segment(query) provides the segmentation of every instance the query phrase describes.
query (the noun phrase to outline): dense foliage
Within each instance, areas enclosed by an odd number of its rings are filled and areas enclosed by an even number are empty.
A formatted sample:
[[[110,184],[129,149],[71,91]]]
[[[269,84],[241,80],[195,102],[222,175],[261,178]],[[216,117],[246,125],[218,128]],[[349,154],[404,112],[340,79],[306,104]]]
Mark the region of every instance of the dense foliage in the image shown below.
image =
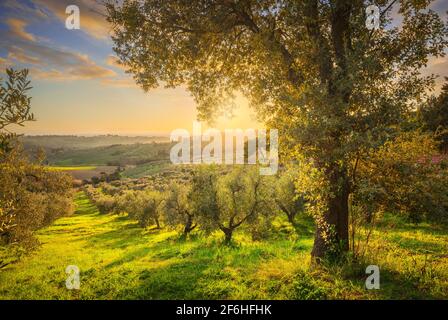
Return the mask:
[[[366,7],[372,3],[364,0],[300,1],[229,1],[225,0],[197,1],[126,0],[107,2],[108,20],[112,23],[114,48],[121,62],[145,91],[164,83],[168,88],[183,85],[194,95],[200,119],[214,119],[229,106],[236,92],[243,92],[266,125],[279,130],[283,149],[287,157],[307,162],[317,181],[309,181],[307,197],[317,223],[317,227],[312,255],[319,260],[331,252],[338,255],[349,249],[349,199],[356,187],[353,180],[358,158],[370,150],[378,148],[391,138],[391,134],[419,104],[433,85],[434,76],[423,76],[417,71],[426,64],[429,56],[442,57],[447,45],[447,27],[438,14],[429,8],[430,0],[403,0],[399,2],[400,26],[387,1],[376,1],[381,10],[380,29],[371,31],[366,28]]]
[[[33,231],[50,224],[57,218],[70,213],[73,207],[72,192],[72,178],[62,172],[50,171],[41,165],[42,160],[39,155],[34,162],[30,162],[17,141],[16,136],[7,129],[12,125],[22,125],[24,122],[34,120],[30,103],[31,99],[26,92],[31,88],[27,70],[17,71],[8,68],[6,72],[8,79],[0,87],[0,135],[1,139],[0,150],[0,245],[11,244],[19,244],[24,247],[31,247],[37,243],[33,235]]]

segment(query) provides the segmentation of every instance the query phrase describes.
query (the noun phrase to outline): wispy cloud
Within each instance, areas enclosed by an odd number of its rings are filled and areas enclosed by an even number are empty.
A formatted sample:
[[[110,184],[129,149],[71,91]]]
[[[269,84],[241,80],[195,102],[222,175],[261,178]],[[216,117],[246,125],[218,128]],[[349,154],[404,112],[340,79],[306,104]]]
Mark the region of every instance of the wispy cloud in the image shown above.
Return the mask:
[[[12,46],[9,50],[8,57],[9,60],[14,60],[21,63],[26,64],[38,64],[42,61],[37,57],[35,57],[27,54],[23,49],[16,46]]]
[[[2,65],[20,64],[31,68],[31,75],[33,78],[56,81],[67,80],[94,79],[100,79],[117,76],[117,73],[111,69],[101,66],[96,63],[86,55],[78,52],[44,44],[39,41],[32,35],[26,32],[27,23],[22,20],[14,18],[9,18],[7,22],[10,28],[9,32],[1,32],[0,44],[8,50],[7,58],[2,61]]]
[[[127,71],[126,70],[125,66],[121,64],[119,58],[113,55],[109,55],[106,60],[106,64],[112,67],[119,69],[123,71]]]
[[[36,21],[48,18],[48,16],[40,7],[27,5],[20,1],[16,0],[2,0],[2,6],[6,8],[12,13],[16,15],[25,16],[27,16],[27,21],[31,20]]]
[[[83,31],[97,39],[108,39],[110,29],[108,24],[104,17],[104,6],[98,2],[91,0],[32,0],[36,5],[48,10],[61,21],[65,23],[67,17],[66,8],[69,5],[77,5],[80,9],[80,21],[81,31]]]
[[[2,71],[7,68],[10,68],[12,65],[11,61],[9,59],[5,59],[0,57],[0,70]]]
[[[14,18],[10,18],[6,21],[9,27],[10,31],[13,35],[25,40],[32,41],[36,41],[36,40],[35,36],[25,30],[26,25],[27,27],[27,22],[24,21],[20,19]]]

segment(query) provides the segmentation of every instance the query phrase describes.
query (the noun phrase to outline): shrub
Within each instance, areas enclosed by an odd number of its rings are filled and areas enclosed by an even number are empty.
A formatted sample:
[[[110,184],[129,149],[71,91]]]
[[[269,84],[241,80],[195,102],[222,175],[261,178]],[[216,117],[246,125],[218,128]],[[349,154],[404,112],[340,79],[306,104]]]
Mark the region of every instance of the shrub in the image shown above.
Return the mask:
[[[354,204],[360,207],[366,215],[366,220],[370,221],[372,215],[378,211],[387,211],[398,212],[414,222],[420,222],[424,220],[448,223],[448,170],[440,164],[432,161],[433,155],[437,154],[437,145],[432,136],[418,132],[408,132],[387,143],[377,151],[370,153],[366,159],[359,164],[357,188],[354,195]]]

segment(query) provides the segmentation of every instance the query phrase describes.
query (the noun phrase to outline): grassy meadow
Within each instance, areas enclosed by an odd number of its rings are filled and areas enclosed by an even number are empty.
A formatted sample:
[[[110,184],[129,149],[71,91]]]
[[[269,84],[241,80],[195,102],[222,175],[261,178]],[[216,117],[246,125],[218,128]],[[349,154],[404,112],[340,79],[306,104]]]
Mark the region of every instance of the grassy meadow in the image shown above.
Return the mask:
[[[142,228],[134,221],[122,215],[100,214],[83,192],[77,192],[75,200],[77,209],[73,215],[58,219],[53,225],[38,231],[37,236],[41,244],[36,251],[17,262],[6,267],[0,271],[0,299],[418,299],[442,299],[448,297],[448,230],[425,224],[417,226],[408,224],[392,216],[386,216],[372,233],[371,248],[363,259],[357,263],[315,266],[310,264],[310,252],[313,242],[313,224],[309,218],[301,216],[295,228],[281,218],[275,220],[273,237],[268,241],[253,241],[243,232],[237,233],[233,246],[223,246],[220,233],[205,238],[196,232],[186,241],[182,240],[177,232],[164,229]],[[381,290],[366,290],[364,285],[365,277],[365,267],[369,264],[379,264],[381,271]],[[69,265],[77,265],[80,269],[80,290],[68,290],[65,286],[65,268]]]

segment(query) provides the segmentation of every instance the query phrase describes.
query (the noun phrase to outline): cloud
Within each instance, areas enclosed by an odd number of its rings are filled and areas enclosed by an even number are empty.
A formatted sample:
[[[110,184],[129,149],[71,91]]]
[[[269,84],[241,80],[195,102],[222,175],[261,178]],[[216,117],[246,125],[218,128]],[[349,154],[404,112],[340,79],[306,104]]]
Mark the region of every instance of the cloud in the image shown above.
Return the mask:
[[[39,58],[28,55],[24,52],[24,50],[16,46],[12,46],[9,50],[8,55],[8,59],[10,60],[14,60],[21,63],[28,64],[39,64],[41,60]]]
[[[42,79],[51,80],[70,80],[93,79],[98,79],[117,76],[113,70],[98,65],[87,56],[83,54],[64,51],[44,46],[28,46],[26,51],[37,56],[43,63],[38,64],[40,68],[33,69],[32,76]]]
[[[126,67],[120,63],[120,62],[119,58],[113,55],[109,55],[106,60],[106,64],[110,66],[114,67],[123,71],[126,71]]]
[[[57,81],[62,81],[85,80],[95,79],[112,76],[109,74],[105,73],[100,69],[90,69],[86,68],[78,69],[71,68],[61,71],[62,70],[52,69],[48,70],[36,68],[30,68],[30,74],[33,78],[42,80]]]
[[[7,59],[0,57],[0,72],[3,72],[6,68],[10,68],[13,64],[9,59]]]
[[[22,39],[30,41],[36,41],[36,40],[35,36],[29,33],[25,30],[26,25],[27,27],[27,22],[24,21],[16,18],[10,18],[6,20],[6,21],[10,29],[10,32],[14,35]]]
[[[6,8],[14,15],[18,15],[22,17],[27,16],[27,21],[33,20],[33,22],[49,18],[48,15],[38,7],[30,5],[27,5],[20,1],[14,0],[2,0],[2,6]]]
[[[86,55],[78,52],[56,47],[52,47],[27,38],[21,38],[17,40],[13,33],[1,33],[0,45],[8,50],[7,60],[8,64],[18,64],[31,69],[30,75],[34,78],[39,79],[59,81],[63,80],[100,79],[117,76],[117,73],[111,69],[101,66],[96,63]]]
[[[26,21],[12,16],[6,20],[9,30],[4,30],[0,31],[0,45],[8,50],[7,56],[1,58],[0,65],[2,68],[14,66],[26,67],[30,69],[30,76],[35,79],[51,81],[64,81],[97,79],[101,80],[108,79],[104,84],[123,87],[132,87],[132,82],[128,79],[121,79],[113,69],[98,64],[86,55],[69,49],[58,47],[53,44],[43,42],[41,38],[29,33],[26,29],[28,25]],[[26,6],[28,15],[35,14],[28,21],[32,21],[36,22],[35,19],[40,19],[43,11],[39,10],[37,6],[35,8]],[[122,66],[118,64],[116,57],[110,56],[105,63],[122,70]],[[14,10],[21,10],[15,4]],[[7,5],[14,6],[13,3],[7,2]]]
[[[98,39],[108,39],[110,29],[109,25],[104,16],[105,12],[103,5],[95,1],[89,0],[33,0],[34,3],[39,6],[47,9],[61,21],[65,23],[68,16],[66,13],[66,7],[69,5],[77,5],[80,10],[80,26],[81,30]]]

